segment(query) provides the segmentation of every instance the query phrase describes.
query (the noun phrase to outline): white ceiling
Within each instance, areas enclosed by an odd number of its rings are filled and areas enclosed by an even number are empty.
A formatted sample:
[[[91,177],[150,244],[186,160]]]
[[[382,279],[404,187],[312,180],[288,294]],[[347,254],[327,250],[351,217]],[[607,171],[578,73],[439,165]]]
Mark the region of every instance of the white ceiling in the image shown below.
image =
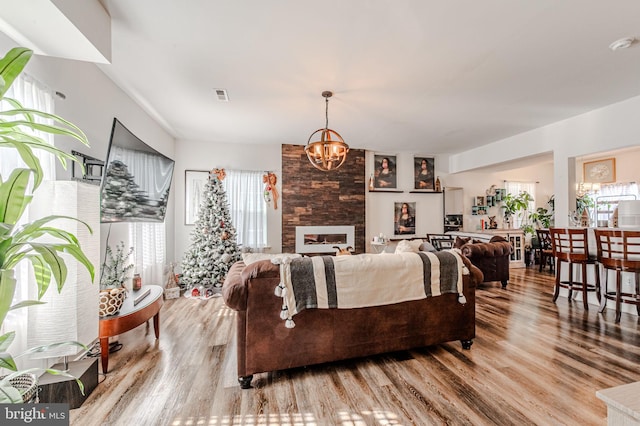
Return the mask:
[[[402,0],[393,2],[380,0],[252,0],[223,1],[215,0],[102,0],[111,17],[112,47],[111,64],[98,66],[135,99],[176,138],[216,142],[274,144],[305,144],[310,134],[325,125],[323,89],[335,92],[329,103],[329,123],[352,147],[383,151],[411,151],[423,154],[457,153],[617,102],[640,94],[640,42],[625,50],[611,51],[608,47],[614,40],[628,36],[640,37],[640,1],[634,0],[511,0]],[[216,101],[215,88],[227,89],[230,102]]]

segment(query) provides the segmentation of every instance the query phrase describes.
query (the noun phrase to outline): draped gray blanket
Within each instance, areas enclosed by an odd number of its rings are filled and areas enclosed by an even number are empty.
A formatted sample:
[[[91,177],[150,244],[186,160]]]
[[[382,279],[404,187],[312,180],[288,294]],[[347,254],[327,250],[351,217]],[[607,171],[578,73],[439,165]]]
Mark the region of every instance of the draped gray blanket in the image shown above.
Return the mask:
[[[297,313],[307,308],[340,308],[344,309],[384,305],[422,299],[448,293],[458,293],[460,302],[465,303],[462,293],[462,283],[463,263],[458,252],[452,251],[387,254],[364,254],[353,256],[321,256],[292,259],[288,258],[274,259],[273,263],[280,264],[280,282],[275,293],[283,298],[282,318],[286,320],[286,327],[295,327],[292,317]]]

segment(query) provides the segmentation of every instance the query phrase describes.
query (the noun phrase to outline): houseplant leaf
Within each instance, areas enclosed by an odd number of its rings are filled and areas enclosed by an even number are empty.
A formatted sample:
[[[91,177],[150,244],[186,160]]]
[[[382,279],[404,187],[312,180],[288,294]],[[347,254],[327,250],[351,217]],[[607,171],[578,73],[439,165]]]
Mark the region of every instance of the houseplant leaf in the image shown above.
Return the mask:
[[[27,256],[30,261],[33,267],[34,273],[36,277],[36,281],[38,289],[38,300],[42,298],[48,289],[51,281],[51,273],[41,256],[35,255],[31,255]],[[12,307],[13,310],[17,307]]]
[[[0,352],[6,352],[8,348],[15,338],[15,332],[11,331],[0,336]]]
[[[7,270],[3,269],[0,269],[0,324],[2,324],[7,313],[10,309],[14,293],[15,293],[16,281],[14,277],[14,271],[11,269]]]
[[[11,174],[8,180],[0,185],[0,222],[11,224],[15,224],[22,215],[31,197],[26,194],[31,171],[27,169],[15,169]]]
[[[3,96],[12,84],[16,77],[21,73],[33,54],[32,50],[18,47],[10,50],[4,57],[0,59],[0,77],[2,77],[2,84],[0,84],[0,96]]]
[[[66,280],[67,272],[66,262],[57,254],[55,249],[46,244],[36,243],[30,243],[31,247],[39,254],[40,254],[44,262],[49,268],[57,284],[58,290],[60,292]],[[36,275],[36,280],[40,282],[42,277]]]

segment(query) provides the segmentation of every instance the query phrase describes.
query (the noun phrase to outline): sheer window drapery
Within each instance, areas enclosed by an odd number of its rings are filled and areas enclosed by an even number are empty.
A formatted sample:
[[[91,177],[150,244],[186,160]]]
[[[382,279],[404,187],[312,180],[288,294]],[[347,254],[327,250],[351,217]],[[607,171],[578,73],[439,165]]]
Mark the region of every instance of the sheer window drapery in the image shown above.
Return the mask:
[[[149,223],[137,222],[135,223],[129,223],[129,240],[131,245],[134,249],[134,270],[141,275],[144,284],[165,285],[165,276],[164,271],[166,259],[166,236],[165,223]]]
[[[267,246],[267,204],[263,199],[264,184],[262,178],[265,173],[257,171],[248,171],[228,170],[226,178],[223,182],[223,186],[227,194],[232,221],[237,233],[237,243],[243,247],[247,247],[256,250],[261,250]]]
[[[618,182],[610,184],[602,184],[594,190],[586,192],[590,199],[594,201],[595,206],[592,216],[595,220],[595,224],[599,226],[600,221],[608,221],[612,217],[614,210],[617,206],[620,200],[627,200],[640,199],[640,195],[638,192],[638,185],[634,182]]]
[[[53,93],[50,89],[27,74],[23,73],[14,80],[12,85],[4,96],[14,99],[21,103],[23,107],[55,114]],[[1,333],[16,331],[15,341],[10,346],[11,353],[18,354],[27,349],[27,335],[28,313],[27,309],[10,310],[5,319]],[[32,282],[35,287],[35,281],[31,274],[28,262],[23,261],[15,268],[17,284],[13,303],[29,299],[29,283]],[[0,174],[5,180],[14,169],[26,166],[14,148],[0,148]],[[52,154],[39,150],[34,150],[34,153],[40,161],[44,180],[55,180],[55,158]],[[24,357],[16,360],[20,369],[35,367],[47,367],[45,360],[31,360]],[[34,135],[39,137],[47,143],[54,145],[53,135],[34,131]],[[10,110],[14,107],[3,101],[0,105],[1,110]],[[52,124],[51,120],[35,117],[36,121],[45,124]],[[19,223],[25,223],[28,216],[28,206]]]

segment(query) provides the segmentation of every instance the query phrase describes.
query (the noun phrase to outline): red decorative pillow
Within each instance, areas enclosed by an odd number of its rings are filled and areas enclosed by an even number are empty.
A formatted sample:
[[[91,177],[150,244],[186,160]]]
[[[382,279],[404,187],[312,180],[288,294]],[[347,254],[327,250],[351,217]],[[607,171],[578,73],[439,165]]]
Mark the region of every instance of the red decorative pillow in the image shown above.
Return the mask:
[[[457,235],[454,243],[453,248],[461,248],[462,246],[470,241],[471,241],[471,237],[466,238],[462,238],[458,236]]]

